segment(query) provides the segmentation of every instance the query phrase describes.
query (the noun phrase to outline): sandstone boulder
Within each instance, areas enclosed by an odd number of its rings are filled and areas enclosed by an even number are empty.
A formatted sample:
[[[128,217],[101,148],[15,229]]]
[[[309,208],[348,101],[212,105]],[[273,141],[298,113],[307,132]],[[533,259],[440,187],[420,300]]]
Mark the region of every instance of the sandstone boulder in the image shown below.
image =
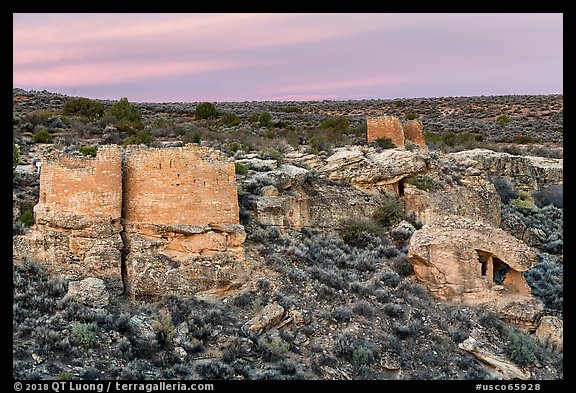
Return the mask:
[[[496,284],[503,284],[510,293],[531,294],[521,273],[536,265],[536,254],[526,244],[502,230],[483,223],[457,216],[447,216],[442,219],[427,225],[413,234],[409,244],[408,257],[414,268],[416,275],[436,297],[445,299],[464,298],[478,299],[483,298],[487,301],[493,298],[494,292],[490,289]]]
[[[257,315],[247,322],[243,327],[243,329],[251,332],[258,335],[262,334],[266,330],[267,330],[280,322],[282,319],[285,311],[283,307],[276,303],[272,303],[265,306],[259,311]]]
[[[79,281],[73,281],[69,282],[67,296],[72,298],[81,303],[91,307],[100,308],[106,307],[109,303],[109,295],[107,291],[106,286],[103,280],[95,277],[90,277]]]
[[[563,321],[557,317],[553,316],[545,316],[541,318],[540,323],[535,333],[535,337],[548,348],[558,353],[563,353]]]
[[[405,140],[404,131],[401,123],[398,117],[394,116],[385,115],[383,116],[367,118],[367,140],[369,143],[381,138],[386,138],[391,140],[397,147],[404,146]]]
[[[347,183],[364,190],[371,191],[386,186],[392,186],[404,178],[425,171],[430,168],[431,159],[427,151],[423,150],[410,151],[402,149],[388,149],[378,152],[373,147],[357,146],[350,146],[334,149],[334,153],[324,161],[311,164],[316,172],[330,180]]]

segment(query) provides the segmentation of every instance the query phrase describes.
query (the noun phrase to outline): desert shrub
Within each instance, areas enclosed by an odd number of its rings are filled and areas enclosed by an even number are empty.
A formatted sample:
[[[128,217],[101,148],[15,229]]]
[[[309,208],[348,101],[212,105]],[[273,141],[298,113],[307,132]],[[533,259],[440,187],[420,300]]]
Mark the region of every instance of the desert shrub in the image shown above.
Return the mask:
[[[78,149],[78,150],[80,153],[86,156],[88,156],[95,157],[97,154],[97,149],[93,146],[83,146]]]
[[[563,209],[563,184],[552,184],[545,189],[536,191],[532,193],[532,197],[537,207],[542,208],[548,205],[552,205],[558,208]]]
[[[266,337],[259,341],[261,348],[268,352],[272,357],[275,356],[281,355],[289,351],[291,345],[280,337]]]
[[[131,135],[123,140],[122,145],[124,146],[145,144],[143,145],[149,146],[156,138],[148,131],[142,130],[137,132],[135,134]]]
[[[355,348],[352,354],[352,363],[356,365],[368,365],[374,363],[374,355],[372,351],[361,344]]]
[[[285,113],[299,113],[299,114],[303,113],[303,109],[301,107],[295,106],[287,106],[282,109],[282,111]]]
[[[393,104],[397,107],[403,107],[404,105],[404,104],[403,100],[399,99],[395,99],[394,101],[393,99]]]
[[[534,138],[530,137],[532,136],[518,134],[514,137],[513,141],[514,143],[519,144],[530,144],[535,142]]]
[[[360,247],[363,248],[373,241],[373,237],[378,237],[382,235],[382,229],[374,220],[361,218],[356,219],[354,218],[344,219],[340,224],[340,228],[339,231],[340,235],[346,244],[356,247]]]
[[[355,349],[357,348],[357,341],[350,332],[343,332],[335,338],[333,346],[333,351],[336,356],[339,357],[351,360]]]
[[[389,316],[393,318],[401,317],[404,315],[404,311],[403,307],[399,304],[393,303],[387,303],[385,304],[384,305],[384,312]]]
[[[535,267],[525,272],[524,276],[532,291],[533,295],[542,301],[548,309],[552,309],[556,312],[563,312],[563,269],[562,265],[549,260],[541,254],[538,254],[539,260],[539,264]]]
[[[533,364],[537,360],[535,355],[536,345],[531,337],[520,331],[512,328],[507,330],[507,338],[508,342],[506,348],[507,355],[512,361],[520,366],[528,366]]]
[[[157,338],[158,342],[162,345],[170,347],[173,345],[173,340],[175,333],[175,328],[172,322],[170,315],[166,314],[162,314],[156,319],[153,324],[153,328]]]
[[[421,190],[434,192],[437,188],[436,185],[431,177],[427,175],[415,175],[405,179],[405,183],[413,185]]]
[[[264,128],[273,126],[272,125],[271,116],[269,112],[265,111],[266,112],[261,113],[258,118],[259,127],[264,127]]]
[[[194,368],[196,372],[198,372],[203,379],[224,380],[231,379],[233,375],[233,369],[228,365],[218,360],[207,359],[205,360],[201,360],[196,363]]]
[[[53,113],[47,110],[42,110],[38,109],[33,111],[30,113],[25,115],[22,120],[26,123],[26,122],[30,123],[34,126],[43,125],[48,127],[49,120],[53,115]]]
[[[136,108],[133,104],[129,102],[127,98],[122,98],[110,107],[106,113],[118,120],[122,121],[123,120],[129,122],[140,122],[142,118],[142,115],[139,109]]]
[[[374,314],[374,308],[368,301],[364,300],[360,300],[354,304],[353,309],[354,313],[358,315],[361,315],[368,318],[372,317]]]
[[[531,195],[526,192],[522,191],[520,191],[517,198],[511,200],[510,203],[513,206],[517,209],[522,210],[529,210],[533,211],[538,209],[534,202]]]
[[[283,163],[284,157],[282,152],[276,149],[272,148],[266,148],[264,149],[259,151],[259,156],[264,159],[267,159],[276,160],[279,165]]]
[[[248,173],[248,167],[244,164],[240,162],[235,162],[235,173],[239,175],[243,175]]]
[[[406,120],[413,120],[418,118],[418,115],[414,112],[413,112],[406,114],[405,117]]]
[[[227,151],[229,155],[234,155],[236,152],[241,151],[246,151],[246,152],[250,150],[250,148],[246,145],[237,141],[231,141],[226,144],[226,151]]]
[[[214,105],[215,104],[213,104],[209,102],[202,102],[197,105],[195,111],[195,116],[201,119],[205,119],[214,118],[218,116],[219,115],[218,111]]]
[[[95,343],[96,337],[94,330],[95,330],[95,325],[91,323],[74,322],[70,334],[70,340],[74,345],[87,347],[91,346]]]
[[[400,277],[396,272],[384,271],[377,277],[378,281],[390,288],[395,288],[399,285],[400,281]]]
[[[241,124],[241,121],[239,117],[232,113],[225,113],[222,117],[221,121],[224,126],[229,127],[237,126]]]
[[[335,116],[326,118],[320,122],[319,127],[326,129],[333,129],[337,130],[341,133],[346,131],[349,126],[349,121],[346,117],[342,115]]]
[[[34,134],[33,137],[33,141],[36,143],[50,143],[52,136],[47,130],[40,130]]]
[[[506,115],[504,114],[497,117],[496,121],[500,127],[503,127],[511,121],[511,119]]]
[[[21,215],[19,219],[20,222],[26,227],[31,227],[34,223],[34,215],[32,209],[26,209]]]
[[[13,169],[14,171],[19,164],[19,162],[20,150],[19,145],[13,143]]]
[[[385,227],[389,227],[398,223],[402,220],[405,214],[403,205],[400,199],[390,195],[384,194],[381,199],[378,207],[374,213],[373,217],[377,222]]]
[[[512,200],[518,198],[519,194],[517,190],[510,183],[506,178],[498,176],[492,176],[488,179],[494,186],[503,204],[508,204]]]
[[[373,145],[382,149],[387,149],[396,148],[396,146],[392,141],[390,138],[377,138],[377,139],[373,141]]]
[[[260,115],[257,113],[253,113],[248,119],[250,123],[255,123],[259,121]]]
[[[104,113],[104,109],[103,105],[87,98],[80,97],[74,98],[68,101],[64,104],[63,111],[63,115],[75,115],[84,116],[90,118],[101,117]]]
[[[350,321],[353,315],[353,313],[349,308],[341,307],[337,307],[332,311],[331,315],[335,320],[339,322],[343,322]]]

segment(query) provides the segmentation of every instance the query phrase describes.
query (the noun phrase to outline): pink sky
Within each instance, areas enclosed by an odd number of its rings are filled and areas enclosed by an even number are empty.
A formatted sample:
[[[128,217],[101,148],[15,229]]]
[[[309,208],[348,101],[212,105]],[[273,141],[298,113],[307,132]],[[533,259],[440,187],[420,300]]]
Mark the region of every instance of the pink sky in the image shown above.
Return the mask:
[[[13,14],[13,86],[29,90],[44,90],[88,98],[117,99],[125,97],[134,102],[166,102],[361,99],[522,94],[563,94],[563,15],[559,13],[387,14],[339,13],[317,14],[296,13],[214,14],[40,14]]]

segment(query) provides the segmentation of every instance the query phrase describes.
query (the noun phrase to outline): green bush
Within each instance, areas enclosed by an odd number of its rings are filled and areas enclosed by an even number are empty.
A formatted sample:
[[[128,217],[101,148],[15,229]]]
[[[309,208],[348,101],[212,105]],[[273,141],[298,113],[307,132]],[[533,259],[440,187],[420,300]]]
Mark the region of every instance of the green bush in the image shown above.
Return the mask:
[[[517,144],[530,144],[535,142],[534,138],[530,137],[532,136],[525,135],[521,135],[517,134],[519,135],[515,135],[513,142]]]
[[[90,118],[101,117],[104,113],[104,108],[102,104],[93,101],[87,98],[79,97],[80,98],[75,98],[68,101],[64,104],[63,113],[66,115],[77,115],[84,116]]]
[[[436,186],[433,180],[430,176],[426,175],[415,175],[405,179],[405,183],[413,185],[421,190],[428,191],[436,191]]]
[[[91,323],[74,322],[71,330],[70,337],[71,342],[75,345],[79,346],[88,347],[94,344],[96,337],[94,330],[95,330],[95,325]]]
[[[50,143],[52,138],[51,134],[46,130],[41,130],[39,131],[33,135],[33,141],[36,143]]]
[[[79,152],[84,155],[87,156],[95,157],[97,154],[97,149],[93,146],[83,146],[79,148]]]
[[[222,124],[225,126],[230,127],[237,126],[241,124],[241,121],[239,117],[232,113],[225,113],[222,117]]]
[[[239,175],[243,175],[247,173],[248,173],[248,167],[244,164],[240,162],[235,162],[235,173]]]
[[[373,237],[378,237],[382,235],[382,228],[374,221],[370,219],[360,218],[348,218],[341,221],[340,226],[339,233],[346,244],[357,247],[366,247],[373,239]]]
[[[401,199],[388,195],[384,195],[381,200],[379,206],[374,213],[373,217],[377,222],[386,227],[399,223],[403,219],[405,214],[403,205]]]
[[[259,115],[259,120],[258,118],[259,126],[260,127],[268,127],[272,126],[271,117],[270,113],[268,112],[263,112],[263,113]]]
[[[319,126],[320,128],[329,129],[335,129],[341,132],[343,132],[347,130],[349,126],[349,121],[344,115],[335,116],[326,118],[322,120]]]
[[[154,140],[155,139],[153,135],[148,131],[138,131],[137,133],[126,138],[124,140],[122,144],[123,146],[132,145],[138,145],[143,144],[147,146],[151,146],[150,145]]]
[[[40,109],[32,111],[30,114],[23,116],[23,120],[24,122],[28,122],[35,126],[42,125],[47,125],[48,121],[53,115],[53,113],[47,110],[38,110]]]
[[[153,324],[153,328],[159,343],[160,343],[169,347],[173,345],[173,339],[175,335],[175,328],[172,321],[170,315],[166,314],[162,314],[155,320]]]
[[[508,329],[507,334],[508,344],[506,348],[506,351],[509,357],[513,362],[522,367],[534,364],[536,360],[535,350],[536,346],[532,338],[526,334],[515,329]]]
[[[250,150],[249,147],[237,141],[231,141],[233,142],[228,142],[226,145],[226,149],[230,155],[234,155],[237,152],[241,150],[246,151],[246,152]]]
[[[531,210],[538,210],[538,208],[535,203],[531,195],[528,193],[524,191],[520,191],[517,198],[511,199],[510,204],[518,209]]]
[[[19,163],[19,159],[20,151],[19,145],[15,144],[13,144],[13,170],[15,170]]]
[[[283,153],[276,149],[272,148],[266,148],[262,150],[259,153],[262,158],[267,159],[276,160],[279,166],[283,161],[284,157],[283,158]]]
[[[299,113],[299,114],[303,113],[303,111],[301,107],[295,106],[289,106],[285,107],[281,110],[285,113]]]
[[[195,110],[195,113],[196,117],[203,119],[207,119],[217,117],[219,114],[216,108],[212,103],[208,102],[203,102],[199,104],[198,104]]]
[[[406,120],[413,120],[418,118],[418,115],[414,112],[413,112],[406,114],[405,117]]]
[[[22,213],[19,219],[20,222],[26,227],[31,227],[34,223],[34,217],[32,209],[28,209],[23,213]]]
[[[112,107],[106,113],[118,120],[124,120],[130,122],[140,122],[142,118],[142,114],[133,104],[129,102],[127,98],[122,98],[120,101],[112,105]]]
[[[387,149],[396,148],[396,145],[394,144],[390,138],[377,138],[373,143],[378,147],[382,148],[383,149]]]
[[[497,117],[496,122],[501,126],[499,127],[504,127],[505,125],[511,121],[511,119],[506,115],[501,115]]]
[[[404,105],[403,101],[400,99],[395,99],[393,102],[396,107],[403,107]]]
[[[257,113],[253,113],[248,119],[250,123],[255,123],[259,121],[260,115]]]

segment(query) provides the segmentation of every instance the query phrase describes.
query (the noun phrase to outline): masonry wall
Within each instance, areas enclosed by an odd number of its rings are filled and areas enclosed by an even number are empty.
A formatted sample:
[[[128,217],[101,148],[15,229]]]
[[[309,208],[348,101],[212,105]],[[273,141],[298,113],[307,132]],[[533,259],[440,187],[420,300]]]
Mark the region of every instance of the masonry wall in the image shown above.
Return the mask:
[[[119,218],[122,210],[122,175],[121,148],[116,145],[107,145],[100,149],[96,157],[72,156],[58,156],[45,159],[42,165],[40,180],[40,197],[39,204],[48,206],[58,211],[66,211],[90,217],[107,218]]]
[[[397,147],[404,146],[404,132],[400,120],[394,116],[378,116],[380,117],[367,118],[367,140],[369,143],[380,138],[389,138]]]
[[[133,222],[148,222],[160,224],[177,224],[196,225],[219,224],[239,224],[239,213],[234,163],[221,153],[202,146],[189,144],[183,147],[161,149],[133,146],[129,146],[125,152],[123,189],[124,195],[124,204],[123,219]]]

